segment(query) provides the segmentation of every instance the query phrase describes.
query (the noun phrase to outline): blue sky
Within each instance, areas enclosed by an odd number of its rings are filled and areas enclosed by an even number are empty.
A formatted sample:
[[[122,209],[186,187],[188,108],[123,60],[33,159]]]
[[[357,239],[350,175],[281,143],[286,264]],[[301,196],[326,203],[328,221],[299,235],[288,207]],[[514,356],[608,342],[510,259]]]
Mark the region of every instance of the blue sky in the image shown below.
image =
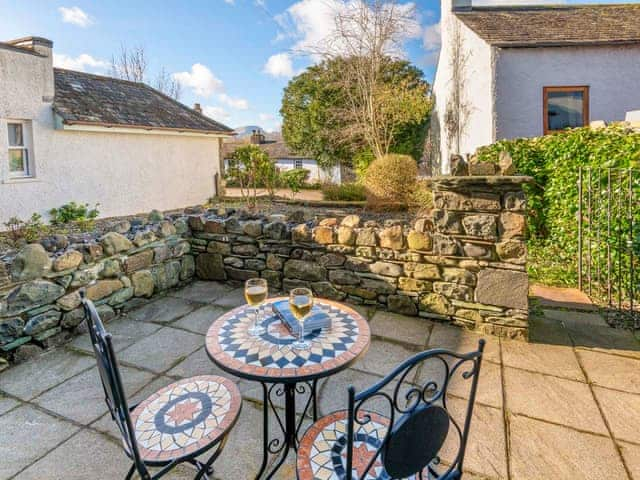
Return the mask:
[[[282,92],[290,77],[311,63],[311,59],[291,53],[310,44],[329,32],[331,22],[327,18],[328,4],[339,0],[154,0],[117,0],[56,2],[48,0],[0,0],[0,41],[31,35],[43,36],[54,41],[55,62],[58,66],[97,73],[108,73],[111,56],[118,53],[122,45],[144,47],[149,61],[149,77],[151,81],[162,66],[183,84],[181,101],[189,106],[198,101],[210,116],[233,127],[256,123],[270,130],[277,129],[280,122],[278,114]],[[415,22],[408,30],[405,46],[405,55],[423,70],[429,81],[433,76],[438,40],[440,0],[415,0],[416,14]]]

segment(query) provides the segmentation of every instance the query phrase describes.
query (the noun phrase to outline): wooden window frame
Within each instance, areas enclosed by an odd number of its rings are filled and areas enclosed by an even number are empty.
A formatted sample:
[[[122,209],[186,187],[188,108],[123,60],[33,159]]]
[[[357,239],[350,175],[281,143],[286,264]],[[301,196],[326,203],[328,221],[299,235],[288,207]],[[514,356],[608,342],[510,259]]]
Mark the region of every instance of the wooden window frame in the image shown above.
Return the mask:
[[[545,135],[561,132],[564,130],[549,130],[548,113],[548,99],[549,93],[558,92],[571,92],[580,91],[583,95],[583,126],[588,126],[590,121],[590,114],[589,109],[590,103],[589,86],[547,86],[543,87],[543,130]]]
[[[18,171],[12,171],[9,164],[8,167],[8,174],[11,179],[29,178],[33,177],[31,161],[32,162],[30,135],[31,135],[30,125],[28,122],[19,120],[9,120],[7,123],[7,133],[8,135],[10,127],[19,125],[22,131],[22,145],[8,145],[8,152],[15,151],[23,151],[23,169]]]

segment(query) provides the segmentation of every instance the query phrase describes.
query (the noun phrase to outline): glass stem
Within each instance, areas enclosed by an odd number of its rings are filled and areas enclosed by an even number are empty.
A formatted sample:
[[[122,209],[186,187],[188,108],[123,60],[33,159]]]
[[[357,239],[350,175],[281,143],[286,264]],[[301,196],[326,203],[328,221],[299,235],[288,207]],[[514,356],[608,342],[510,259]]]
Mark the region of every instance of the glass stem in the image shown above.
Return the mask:
[[[255,307],[254,310],[254,326],[257,330],[258,326],[258,317],[259,307]]]
[[[302,344],[304,340],[304,323],[302,318],[298,323],[299,323],[299,330],[298,335],[299,343]]]

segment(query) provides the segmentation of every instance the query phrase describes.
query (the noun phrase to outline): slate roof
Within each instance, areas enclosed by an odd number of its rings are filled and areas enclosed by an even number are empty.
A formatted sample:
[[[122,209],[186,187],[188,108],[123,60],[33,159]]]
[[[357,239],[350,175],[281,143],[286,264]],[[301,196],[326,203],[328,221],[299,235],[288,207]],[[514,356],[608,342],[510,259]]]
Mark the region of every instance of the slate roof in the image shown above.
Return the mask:
[[[489,44],[501,47],[528,47],[551,46],[586,45],[640,44],[640,4],[611,4],[606,5],[494,7],[474,7],[469,10],[461,10],[454,12],[460,20]]]
[[[283,139],[272,141],[266,140],[268,141],[256,145],[266,152],[267,152],[272,159],[310,159],[310,156],[300,155],[295,153],[289,149]],[[241,142],[234,141],[223,143],[223,158],[227,159],[230,158],[237,148],[251,144],[247,141]]]
[[[114,127],[127,127],[228,134],[232,133],[232,129],[193,110],[143,83],[139,83],[86,73],[54,68],[55,92],[53,108],[56,113],[61,116],[65,124],[79,124]]]

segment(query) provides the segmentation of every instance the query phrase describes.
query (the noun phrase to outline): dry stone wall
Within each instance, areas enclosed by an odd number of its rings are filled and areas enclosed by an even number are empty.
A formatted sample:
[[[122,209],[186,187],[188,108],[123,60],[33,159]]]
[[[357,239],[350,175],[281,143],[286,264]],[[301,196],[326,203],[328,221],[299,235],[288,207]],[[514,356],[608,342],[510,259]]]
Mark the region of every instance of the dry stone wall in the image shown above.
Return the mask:
[[[526,200],[522,187],[529,177],[504,177],[441,177],[432,180],[435,207],[429,216],[417,219],[412,226],[403,221],[363,222],[356,215],[305,222],[296,216],[244,217],[190,216],[189,223],[192,233],[192,251],[195,256],[196,276],[206,280],[244,280],[256,277],[267,278],[273,290],[287,290],[299,286],[309,287],[320,297],[371,305],[408,315],[416,315],[450,322],[485,333],[526,340],[528,333],[528,281],[526,272],[525,215]]]
[[[118,222],[115,229],[97,238],[86,234],[49,236],[40,242],[26,245],[18,251],[4,256],[0,261],[0,370],[12,356],[24,346],[30,344],[44,347],[70,339],[73,331],[82,321],[84,316],[81,306],[80,290],[85,288],[87,297],[95,302],[98,311],[106,322],[120,311],[134,308],[152,296],[191,281],[195,274],[195,260],[191,253],[191,245],[187,238],[189,233],[186,217],[164,220],[161,215],[156,221]]]
[[[51,236],[0,258],[0,372],[19,349],[32,344],[43,347],[69,339],[83,320],[79,291],[84,288],[106,321],[122,310],[134,308],[153,296],[195,279],[241,282],[252,277],[266,277],[275,293],[299,286],[309,287],[320,297],[375,306],[395,312],[450,322],[481,332],[520,339],[528,337],[528,318],[525,229],[526,198],[521,186],[529,177],[444,177],[432,179],[434,210],[410,224],[403,220],[363,221],[355,215],[306,221],[301,210],[288,215],[252,216],[245,212],[198,210],[165,217],[157,211],[148,218],[118,221],[109,232],[98,237],[88,234]]]

